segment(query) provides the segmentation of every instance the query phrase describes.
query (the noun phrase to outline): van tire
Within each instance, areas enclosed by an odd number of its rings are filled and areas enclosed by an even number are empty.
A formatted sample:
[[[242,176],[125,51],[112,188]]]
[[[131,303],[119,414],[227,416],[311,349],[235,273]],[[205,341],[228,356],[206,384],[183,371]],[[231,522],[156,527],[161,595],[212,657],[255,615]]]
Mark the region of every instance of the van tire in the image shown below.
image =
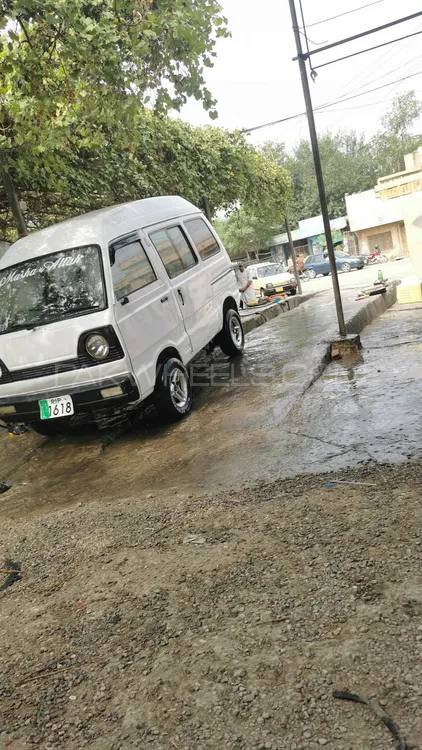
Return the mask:
[[[192,404],[192,390],[188,372],[181,361],[176,358],[170,358],[159,365],[157,375],[154,399],[154,404],[159,414],[167,421],[176,421],[181,419],[191,410]]]
[[[70,424],[68,419],[58,419],[49,421],[51,420],[42,421],[40,420],[30,424],[31,428],[38,434],[47,437],[52,437],[65,436],[70,430]]]
[[[226,311],[224,318],[224,325],[222,330],[218,335],[216,339],[217,344],[228,357],[233,358],[242,354],[244,347],[244,333],[241,320],[239,314],[233,308]]]

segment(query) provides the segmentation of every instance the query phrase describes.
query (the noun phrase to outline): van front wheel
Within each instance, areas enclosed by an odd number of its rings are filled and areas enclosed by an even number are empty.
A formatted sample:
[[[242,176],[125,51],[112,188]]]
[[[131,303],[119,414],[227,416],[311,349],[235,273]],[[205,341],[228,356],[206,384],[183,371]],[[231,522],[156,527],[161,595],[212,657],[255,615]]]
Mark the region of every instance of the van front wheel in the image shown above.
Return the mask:
[[[191,410],[192,404],[192,392],[189,374],[181,361],[176,358],[172,358],[159,365],[156,384],[154,402],[156,408],[160,415],[167,420],[173,421],[181,419]]]
[[[224,354],[232,358],[238,356],[243,352],[244,346],[244,333],[241,320],[239,314],[234,309],[229,309],[225,314],[223,329],[217,337],[216,342],[220,347]]]

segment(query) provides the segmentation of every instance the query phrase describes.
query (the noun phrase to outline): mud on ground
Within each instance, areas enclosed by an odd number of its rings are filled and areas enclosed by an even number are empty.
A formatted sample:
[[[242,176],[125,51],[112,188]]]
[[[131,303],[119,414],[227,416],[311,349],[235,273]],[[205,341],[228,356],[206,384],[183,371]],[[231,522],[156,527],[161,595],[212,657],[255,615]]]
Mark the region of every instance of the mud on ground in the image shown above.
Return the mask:
[[[212,496],[127,497],[113,503],[89,504],[36,517],[0,523],[2,556],[21,563],[25,575],[0,595],[2,642],[0,657],[1,740],[12,750],[24,748],[115,750],[169,750],[248,749],[257,748],[303,750],[327,745],[340,750],[388,750],[393,744],[388,730],[363,706],[334,700],[332,689],[345,689],[376,698],[401,727],[411,746],[422,749],[422,600],[421,465],[409,464],[400,467],[372,466],[338,475],[343,481],[368,483],[326,485],[328,477],[309,477]]]

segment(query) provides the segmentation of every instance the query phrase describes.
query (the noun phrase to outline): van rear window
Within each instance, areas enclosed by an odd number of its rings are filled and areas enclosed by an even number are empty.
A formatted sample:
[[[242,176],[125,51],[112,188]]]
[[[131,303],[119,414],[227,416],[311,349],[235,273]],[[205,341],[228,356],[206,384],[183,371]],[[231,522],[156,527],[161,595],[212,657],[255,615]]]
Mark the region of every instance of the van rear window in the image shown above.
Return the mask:
[[[203,219],[199,218],[196,218],[191,220],[185,221],[185,225],[194,244],[202,260],[204,261],[218,253],[221,249],[216,239]]]
[[[66,318],[104,309],[107,305],[100,248],[94,245],[76,248],[40,257],[0,270],[0,335],[17,330],[31,328]]]

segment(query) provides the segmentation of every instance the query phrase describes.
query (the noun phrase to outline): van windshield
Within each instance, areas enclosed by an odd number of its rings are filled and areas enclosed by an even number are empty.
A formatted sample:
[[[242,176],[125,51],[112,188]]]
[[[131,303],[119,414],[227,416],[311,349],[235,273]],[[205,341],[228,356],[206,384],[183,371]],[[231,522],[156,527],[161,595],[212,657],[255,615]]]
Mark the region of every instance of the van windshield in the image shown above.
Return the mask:
[[[101,309],[106,308],[106,297],[104,285],[100,248],[96,246],[85,246],[43,256],[0,270],[0,335],[22,329],[30,328]]]

